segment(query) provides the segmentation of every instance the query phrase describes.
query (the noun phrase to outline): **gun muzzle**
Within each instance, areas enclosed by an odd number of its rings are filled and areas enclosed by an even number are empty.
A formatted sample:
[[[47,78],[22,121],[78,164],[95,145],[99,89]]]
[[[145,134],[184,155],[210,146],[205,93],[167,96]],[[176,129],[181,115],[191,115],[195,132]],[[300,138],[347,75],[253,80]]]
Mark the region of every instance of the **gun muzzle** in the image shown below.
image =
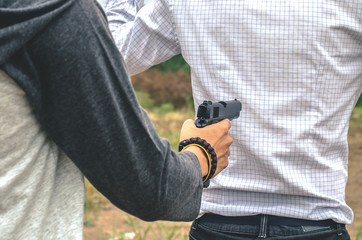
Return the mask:
[[[227,101],[213,102],[209,101],[205,101],[199,106],[197,114],[197,118],[195,122],[195,125],[199,128],[205,127],[206,126],[220,121],[227,118],[227,119],[232,120],[237,118],[240,116],[240,112],[242,108],[242,106],[241,102],[236,99],[235,100]]]

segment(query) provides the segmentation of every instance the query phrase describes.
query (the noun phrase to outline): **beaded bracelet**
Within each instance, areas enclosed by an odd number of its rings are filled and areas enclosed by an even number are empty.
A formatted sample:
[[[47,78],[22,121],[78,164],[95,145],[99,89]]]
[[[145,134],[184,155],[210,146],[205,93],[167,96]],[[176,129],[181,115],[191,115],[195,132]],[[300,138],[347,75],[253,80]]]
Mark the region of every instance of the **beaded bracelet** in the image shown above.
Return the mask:
[[[207,187],[205,184],[208,180],[212,178],[215,173],[217,166],[217,156],[214,149],[212,147],[207,141],[198,137],[188,139],[184,140],[179,143],[179,151],[183,151],[184,150],[188,147],[193,145],[198,147],[202,149],[205,153],[208,159],[208,173],[203,179],[204,186]]]
[[[186,150],[188,147],[192,146],[196,146],[202,149],[207,157],[208,163],[208,172],[204,178],[203,176],[203,182],[204,184],[207,180],[211,172],[211,159],[209,154],[205,148],[198,144],[190,144],[186,146],[180,151]]]

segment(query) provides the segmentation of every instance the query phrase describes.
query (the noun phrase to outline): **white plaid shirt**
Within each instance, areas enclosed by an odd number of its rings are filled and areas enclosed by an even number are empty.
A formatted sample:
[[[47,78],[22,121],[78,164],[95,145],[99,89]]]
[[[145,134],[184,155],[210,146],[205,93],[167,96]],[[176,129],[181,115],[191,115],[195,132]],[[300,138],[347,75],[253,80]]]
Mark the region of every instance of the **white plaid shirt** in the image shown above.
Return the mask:
[[[212,180],[210,187],[204,190],[200,215],[209,212],[230,216],[265,214],[315,220],[332,219],[340,223],[350,224],[353,219],[352,210],[345,204],[345,192],[348,155],[347,138],[348,124],[351,112],[362,90],[362,1],[354,0],[323,1],[319,0],[246,0],[157,0],[141,8],[144,1],[108,0],[105,7],[112,33],[132,75],[181,53],[191,67],[193,94],[196,107],[204,100],[216,101],[238,99],[243,103],[241,118],[232,121],[231,134],[234,140],[229,167]]]

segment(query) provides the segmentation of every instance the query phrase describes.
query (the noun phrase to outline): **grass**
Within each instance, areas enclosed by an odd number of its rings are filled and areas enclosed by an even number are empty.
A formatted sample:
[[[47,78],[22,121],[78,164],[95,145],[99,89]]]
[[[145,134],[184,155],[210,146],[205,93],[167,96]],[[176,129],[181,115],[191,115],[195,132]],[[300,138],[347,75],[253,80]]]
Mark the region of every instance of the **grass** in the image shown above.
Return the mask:
[[[362,225],[361,225],[357,234],[356,239],[357,240],[362,240]]]
[[[164,221],[150,222],[145,222],[120,210],[114,208],[112,217],[116,213],[118,217],[102,219],[105,216],[95,216],[93,213],[94,210],[99,211],[104,208],[108,208],[112,204],[106,201],[106,202],[100,204],[98,210],[93,208],[91,209],[86,209],[85,214],[90,218],[94,225],[85,225],[84,239],[87,240],[188,240],[189,223],[177,223]],[[92,191],[93,187],[87,181],[86,189]],[[97,226],[101,220],[106,224],[106,227],[101,227]],[[96,232],[87,233],[87,229],[96,228]],[[105,211],[105,215],[109,214],[109,212]],[[86,221],[87,217],[84,218]]]

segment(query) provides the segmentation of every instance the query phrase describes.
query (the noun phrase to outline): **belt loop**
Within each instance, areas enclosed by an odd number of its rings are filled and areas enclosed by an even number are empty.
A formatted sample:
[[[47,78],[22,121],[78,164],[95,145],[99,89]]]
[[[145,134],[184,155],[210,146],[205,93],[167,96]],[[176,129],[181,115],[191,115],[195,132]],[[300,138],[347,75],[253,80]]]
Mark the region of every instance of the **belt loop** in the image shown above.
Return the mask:
[[[266,215],[262,214],[260,220],[260,228],[258,238],[266,238],[267,236],[267,227],[268,215]]]
[[[343,234],[343,225],[338,223],[336,224],[337,226],[337,234],[338,236],[342,236]]]

